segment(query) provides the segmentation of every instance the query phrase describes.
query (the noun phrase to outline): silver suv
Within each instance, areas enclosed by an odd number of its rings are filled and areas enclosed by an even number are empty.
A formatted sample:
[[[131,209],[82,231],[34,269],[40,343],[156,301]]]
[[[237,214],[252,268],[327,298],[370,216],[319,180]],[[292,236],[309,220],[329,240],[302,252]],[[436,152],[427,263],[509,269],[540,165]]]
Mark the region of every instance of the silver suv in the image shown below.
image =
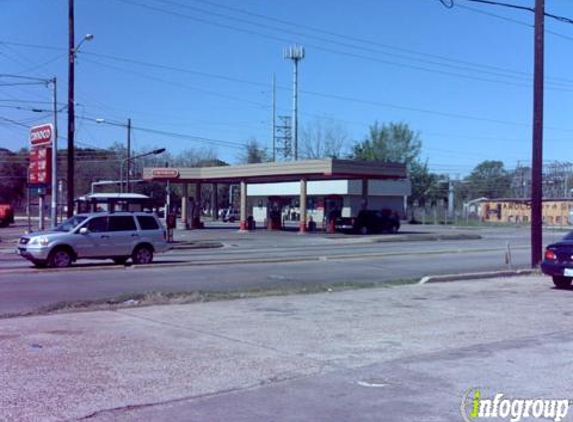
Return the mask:
[[[161,223],[155,214],[140,212],[99,212],[88,214],[78,214],[61,223],[51,231],[29,233],[20,238],[17,247],[17,254],[30,261],[38,267],[67,267],[74,261],[85,258],[94,259],[112,259],[117,264],[125,264],[130,257],[134,264],[146,264],[152,262],[154,253],[162,253],[170,249],[166,239],[166,232]]]

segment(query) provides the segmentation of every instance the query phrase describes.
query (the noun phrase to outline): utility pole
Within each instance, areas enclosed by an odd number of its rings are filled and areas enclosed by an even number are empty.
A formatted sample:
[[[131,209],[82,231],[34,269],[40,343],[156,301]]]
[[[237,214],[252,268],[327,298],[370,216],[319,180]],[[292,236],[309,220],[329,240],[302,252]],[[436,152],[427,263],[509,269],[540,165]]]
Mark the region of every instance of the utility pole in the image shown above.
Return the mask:
[[[276,160],[276,78],[273,72],[272,81],[272,159],[274,163]]]
[[[58,162],[57,158],[58,148],[57,112],[57,78],[55,77],[50,81],[53,85],[53,109],[54,117],[53,115],[54,123],[53,121],[54,130],[52,144],[52,150],[51,189],[51,226],[54,227],[57,225],[57,216],[58,194],[57,168]]]
[[[448,214],[453,215],[455,210],[454,198],[455,190],[454,185],[454,181],[450,178],[449,177],[448,184]]]
[[[68,68],[68,102],[67,159],[67,216],[70,217],[73,215],[74,201],[74,172],[74,166],[75,162],[74,157],[74,133],[75,129],[74,90],[74,70],[75,54],[74,27],[74,0],[68,0],[69,12],[69,17],[68,21],[69,25]]]
[[[126,168],[127,166],[126,185],[126,192],[130,194],[130,171],[131,165],[130,161],[131,155],[131,118],[128,118],[127,125],[127,161]]]
[[[298,160],[298,64],[305,56],[305,52],[304,47],[295,45],[287,48],[283,52],[284,58],[292,60],[294,65],[293,72],[293,94],[292,129],[294,144],[294,160]]]
[[[535,46],[534,61],[534,93],[533,116],[532,164],[532,181],[531,204],[531,265],[534,269],[541,262],[542,254],[542,161],[543,139],[543,120],[544,80],[544,28],[545,0],[536,0],[535,7],[535,29],[534,42]]]

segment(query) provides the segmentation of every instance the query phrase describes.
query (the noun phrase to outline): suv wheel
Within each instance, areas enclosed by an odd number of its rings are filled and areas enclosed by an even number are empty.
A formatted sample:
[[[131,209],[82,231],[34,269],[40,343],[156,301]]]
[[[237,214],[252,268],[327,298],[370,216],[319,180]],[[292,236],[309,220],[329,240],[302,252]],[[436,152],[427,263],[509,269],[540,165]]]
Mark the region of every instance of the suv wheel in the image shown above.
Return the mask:
[[[132,255],[132,262],[136,265],[148,264],[152,262],[153,258],[153,252],[150,247],[146,246],[138,246],[134,251]]]
[[[555,285],[558,289],[567,289],[571,286],[572,280],[571,278],[567,277],[557,276],[553,276],[553,281]]]
[[[57,248],[51,252],[48,259],[48,266],[55,268],[62,268],[69,267],[73,261],[72,255],[69,250],[62,248]]]
[[[360,226],[359,232],[360,234],[365,235],[369,233],[369,231],[367,227],[366,226],[362,226],[361,228]]]

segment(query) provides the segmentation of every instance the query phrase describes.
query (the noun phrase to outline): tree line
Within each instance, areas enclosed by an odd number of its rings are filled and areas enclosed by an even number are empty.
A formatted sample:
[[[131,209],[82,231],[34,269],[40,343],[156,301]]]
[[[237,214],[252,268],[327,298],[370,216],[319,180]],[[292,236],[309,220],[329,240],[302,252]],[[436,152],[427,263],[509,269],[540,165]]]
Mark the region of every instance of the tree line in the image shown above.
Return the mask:
[[[316,159],[328,157],[381,162],[396,162],[405,164],[412,184],[412,194],[409,199],[411,205],[431,206],[448,198],[449,175],[431,172],[427,160],[421,159],[422,142],[420,133],[415,131],[406,123],[401,122],[375,123],[371,125],[366,136],[360,141],[350,142],[345,128],[340,124],[328,119],[317,119],[304,126],[300,133],[301,158]],[[463,179],[452,181],[455,185],[456,204],[481,197],[492,198],[508,197],[515,193],[515,186],[521,186],[518,179],[523,180],[526,168],[511,172],[505,168],[502,161],[486,160],[479,164]],[[115,144],[108,148],[76,148],[76,192],[80,195],[91,192],[91,183],[104,180],[115,181],[120,180],[120,167],[128,152],[122,144]],[[25,204],[29,149],[24,148],[15,152],[0,148],[0,203],[11,203],[21,210]],[[230,164],[219,159],[216,149],[207,147],[188,149],[175,154],[169,152],[136,160],[131,165],[131,180],[141,179],[143,167],[185,167],[224,166]],[[236,158],[239,163],[257,163],[272,161],[272,153],[253,137],[246,142]],[[163,201],[166,194],[164,183],[133,183],[133,191],[146,194]],[[67,150],[58,150],[58,179],[63,181],[63,198],[65,198]],[[97,192],[118,192],[119,184],[99,185]],[[179,186],[174,184],[172,194],[176,197],[182,194]],[[228,195],[228,190],[218,192],[221,199]],[[204,196],[211,194],[205,186]],[[134,150],[132,156],[143,152]]]
[[[507,170],[501,160],[486,160],[477,165],[470,174],[461,179],[451,180],[449,175],[430,171],[428,161],[421,158],[422,142],[420,133],[413,130],[407,123],[399,122],[380,123],[376,122],[369,127],[368,133],[363,140],[349,143],[349,137],[343,126],[331,120],[316,119],[305,126],[301,131],[301,157],[309,159],[330,158],[343,158],[361,161],[394,162],[405,164],[412,184],[412,194],[409,198],[410,205],[432,206],[441,201],[447,201],[450,181],[454,186],[456,204],[481,197],[496,198],[515,196],[515,187],[519,178],[523,179],[526,168],[513,171]],[[252,163],[271,161],[271,154],[257,140],[252,139],[246,143],[244,152],[241,156],[243,162]]]

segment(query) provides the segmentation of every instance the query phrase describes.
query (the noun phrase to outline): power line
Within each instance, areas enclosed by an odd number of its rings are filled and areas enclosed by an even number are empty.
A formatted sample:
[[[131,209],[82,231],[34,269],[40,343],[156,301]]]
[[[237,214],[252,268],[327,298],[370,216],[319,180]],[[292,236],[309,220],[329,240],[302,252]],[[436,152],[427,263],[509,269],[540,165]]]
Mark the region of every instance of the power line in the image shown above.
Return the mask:
[[[532,12],[535,13],[535,7],[524,6],[508,3],[491,0],[462,0],[477,3],[497,6],[514,9]],[[544,14],[545,16],[564,23],[573,24],[573,19],[563,16],[545,12]],[[437,0],[447,8],[452,8],[456,5],[455,0]]]
[[[232,100],[253,105],[259,107],[270,107],[267,105],[259,102],[237,98],[229,95],[218,93],[201,88],[193,87],[185,84],[179,83],[172,81],[131,70],[108,64],[104,64],[93,60],[87,59],[83,59],[86,61],[101,66],[123,71],[129,73],[134,74],[143,78],[163,83],[174,86],[187,88],[195,91],[204,93],[210,95]]]
[[[387,103],[383,103],[344,96],[333,94],[323,93],[305,90],[301,90],[300,93],[348,102],[352,102],[379,107],[390,108],[401,110],[441,116],[455,118],[515,126],[529,127],[528,124],[473,116],[439,111],[399,105]],[[174,82],[146,75],[114,66],[110,67],[136,74],[140,76],[162,82],[167,84],[186,87],[191,89],[195,89],[184,84],[174,83]],[[550,127],[546,127],[549,129],[571,132],[573,132],[573,129],[569,129]],[[268,109],[269,105],[253,102],[249,102]],[[243,100],[232,97],[233,100],[239,101]],[[277,87],[280,89],[289,89],[285,87]],[[220,95],[213,93],[206,91],[213,95]],[[222,97],[227,97],[221,94]]]
[[[0,116],[0,120],[5,121],[12,124],[29,129],[29,126],[23,123],[19,122],[15,120]]]
[[[146,133],[162,135],[169,137],[190,140],[196,142],[201,142],[224,146],[232,148],[244,149],[244,144],[242,143],[205,137],[179,133],[150,128],[139,126],[132,126],[132,130],[138,131]],[[94,118],[82,117],[78,119],[94,122],[95,120]],[[115,124],[120,125],[118,122],[114,122]]]
[[[323,29],[286,20],[254,12],[244,9],[221,4],[212,1],[202,0],[188,0],[193,2],[208,5],[268,21],[323,34],[341,39],[345,41],[351,40],[359,43],[378,47],[399,52],[465,65],[510,73],[523,75],[531,77],[531,73],[473,62],[461,60],[434,54],[394,46],[367,39]],[[200,11],[204,13],[209,13],[209,12],[178,2],[171,0],[154,0],[163,3],[172,4],[184,8]],[[237,20],[223,15],[217,15],[229,19]],[[377,50],[373,50],[387,55],[388,53]],[[258,24],[255,22],[245,21],[251,24]],[[398,57],[406,57],[402,55],[395,55]],[[275,26],[270,28],[277,30]],[[325,40],[329,42],[334,42],[331,40]],[[293,33],[299,36],[300,33]],[[428,63],[436,63],[429,61]],[[411,60],[413,58],[406,58]],[[468,8],[463,6],[460,7]]]
[[[305,46],[329,53],[373,61],[378,63],[405,68],[467,79],[503,84],[514,86],[525,86],[529,88],[530,85],[460,74],[453,72],[426,68],[421,66],[394,62],[342,51],[309,43],[305,41]],[[206,19],[181,13],[142,3],[131,0],[115,0],[124,3],[129,4],[154,11],[186,19],[204,23],[210,25],[278,41],[286,43],[290,43],[292,40],[279,36],[264,33],[253,30],[216,22]],[[349,48],[388,55],[390,53],[371,49],[337,41],[327,39],[306,34],[301,34],[294,31],[287,31],[298,36],[317,39],[321,41]],[[259,23],[222,15],[211,12],[202,11],[204,13],[222,17],[233,21],[234,22],[238,20],[252,25],[277,31],[276,27],[271,27]],[[417,58],[413,58],[392,54],[392,55],[411,60],[428,63],[438,66],[446,66],[453,69],[455,66],[434,62]],[[476,72],[477,70],[464,68],[463,70]],[[502,77],[507,77],[509,76],[496,74],[495,76]],[[481,73],[489,73],[482,70]],[[192,8],[200,11],[202,9]],[[281,30],[281,33],[286,31]]]

